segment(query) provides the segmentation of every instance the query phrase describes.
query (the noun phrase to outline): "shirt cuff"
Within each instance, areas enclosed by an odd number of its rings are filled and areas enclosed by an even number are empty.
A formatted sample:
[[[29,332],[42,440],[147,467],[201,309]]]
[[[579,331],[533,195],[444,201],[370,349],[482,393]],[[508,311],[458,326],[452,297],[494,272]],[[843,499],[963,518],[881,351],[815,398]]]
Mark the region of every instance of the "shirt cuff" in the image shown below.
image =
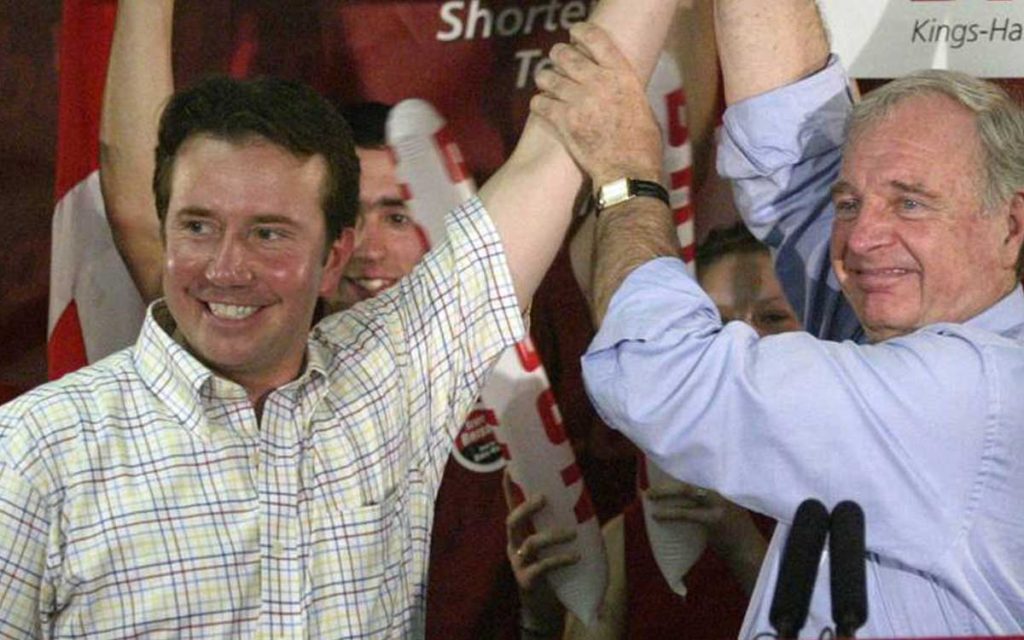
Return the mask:
[[[648,262],[634,270],[623,282],[613,296],[599,330],[581,361],[585,386],[598,413],[610,426],[625,425],[628,418],[625,403],[630,396],[628,377],[623,376],[620,347],[627,343],[654,341],[672,335],[680,329],[713,331],[721,327],[721,320],[716,307],[690,274],[683,262],[675,258],[663,257]]]
[[[676,258],[662,257],[648,262],[635,269],[622,283],[611,299],[600,329],[588,349],[587,355],[603,349],[610,348],[625,340],[643,340],[660,335],[682,315],[702,307],[710,309],[717,318],[717,310],[689,272],[683,262]]]
[[[841,146],[845,138],[847,120],[852,106],[849,79],[838,57],[833,54],[824,69],[793,83],[731,105],[724,114],[722,138],[719,149],[717,167],[719,174],[728,179],[741,179],[768,175],[807,158],[830,152]]]

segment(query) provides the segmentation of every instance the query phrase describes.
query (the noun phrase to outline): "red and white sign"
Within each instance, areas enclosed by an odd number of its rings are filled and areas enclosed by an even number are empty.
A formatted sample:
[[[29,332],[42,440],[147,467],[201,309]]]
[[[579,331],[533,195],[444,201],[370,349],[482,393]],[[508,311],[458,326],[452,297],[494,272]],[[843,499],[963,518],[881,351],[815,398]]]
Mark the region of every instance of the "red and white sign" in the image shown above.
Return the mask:
[[[686,96],[678,66],[670,55],[662,53],[647,87],[647,98],[661,127],[663,147],[662,184],[669,186],[670,200],[683,258],[692,271],[694,267],[696,244],[694,224],[694,209],[692,189],[693,173],[693,161],[686,115]]]
[[[56,207],[53,222],[48,339],[49,377],[55,378],[131,344],[137,336],[144,310],[141,299],[113,242],[100,194],[98,175],[98,139],[100,108],[116,6],[112,0],[65,0],[60,55],[60,92],[59,96]]]
[[[839,54],[852,76],[863,78],[893,78],[918,69],[933,68],[960,70],[980,77],[1005,78],[1024,76],[1024,0],[821,0],[819,4],[830,31],[833,50]]]

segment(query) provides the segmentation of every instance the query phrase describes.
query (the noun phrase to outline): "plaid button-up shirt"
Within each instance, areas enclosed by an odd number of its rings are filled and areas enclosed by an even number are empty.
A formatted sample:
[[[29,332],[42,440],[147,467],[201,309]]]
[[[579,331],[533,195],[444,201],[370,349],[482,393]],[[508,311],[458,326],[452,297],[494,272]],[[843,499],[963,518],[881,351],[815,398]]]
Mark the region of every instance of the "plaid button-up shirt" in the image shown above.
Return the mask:
[[[423,265],[389,292],[353,310],[326,318],[309,335],[306,368],[299,378],[269,394],[259,422],[243,388],[213,374],[170,337],[174,323],[160,302],[152,308],[135,346],[57,382],[43,386],[0,409],[0,637],[106,638],[163,635],[174,637],[389,638],[422,636],[426,567],[433,501],[452,442],[494,358],[524,332],[498,235],[476,199],[448,219],[448,241],[426,258]]]

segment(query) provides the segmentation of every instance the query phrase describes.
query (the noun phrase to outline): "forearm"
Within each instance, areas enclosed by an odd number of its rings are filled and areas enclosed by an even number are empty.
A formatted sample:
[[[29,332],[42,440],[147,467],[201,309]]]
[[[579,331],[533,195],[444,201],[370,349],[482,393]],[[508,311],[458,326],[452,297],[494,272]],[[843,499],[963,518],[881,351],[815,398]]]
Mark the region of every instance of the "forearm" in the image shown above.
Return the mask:
[[[161,288],[162,246],[151,184],[155,165],[154,156],[160,112],[173,91],[173,79],[171,65],[171,39],[174,0],[119,0],[107,76],[100,129],[100,174],[105,206],[115,242],[145,300],[159,297]]]
[[[480,189],[480,196],[499,229],[512,272],[520,305],[526,306],[559,247],[570,220],[572,203],[581,183],[581,174],[555,133],[539,117],[531,116],[509,161]],[[609,30],[613,39],[643,81],[650,77],[675,12],[677,0],[603,0],[594,11],[591,21]]]
[[[678,239],[670,211],[666,205],[654,198],[639,197],[604,211],[598,217],[596,247],[593,270],[593,317],[595,326],[599,327],[607,311],[611,298],[622,283],[634,269],[654,258],[679,255]]]
[[[715,0],[715,25],[727,104],[732,104],[790,83],[821,68],[826,62],[829,48],[828,39],[816,2],[810,0]]]

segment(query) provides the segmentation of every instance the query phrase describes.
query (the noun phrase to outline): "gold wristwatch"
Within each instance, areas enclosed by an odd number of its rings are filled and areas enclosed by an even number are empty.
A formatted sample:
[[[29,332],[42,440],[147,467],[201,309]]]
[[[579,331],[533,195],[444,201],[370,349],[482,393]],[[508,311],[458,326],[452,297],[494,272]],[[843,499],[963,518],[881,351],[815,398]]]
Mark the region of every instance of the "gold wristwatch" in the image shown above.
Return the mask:
[[[636,197],[653,197],[658,199],[670,206],[669,194],[663,186],[655,182],[645,180],[626,178],[620,178],[603,185],[597,190],[595,198],[595,209],[598,214],[608,208],[623,203]]]

